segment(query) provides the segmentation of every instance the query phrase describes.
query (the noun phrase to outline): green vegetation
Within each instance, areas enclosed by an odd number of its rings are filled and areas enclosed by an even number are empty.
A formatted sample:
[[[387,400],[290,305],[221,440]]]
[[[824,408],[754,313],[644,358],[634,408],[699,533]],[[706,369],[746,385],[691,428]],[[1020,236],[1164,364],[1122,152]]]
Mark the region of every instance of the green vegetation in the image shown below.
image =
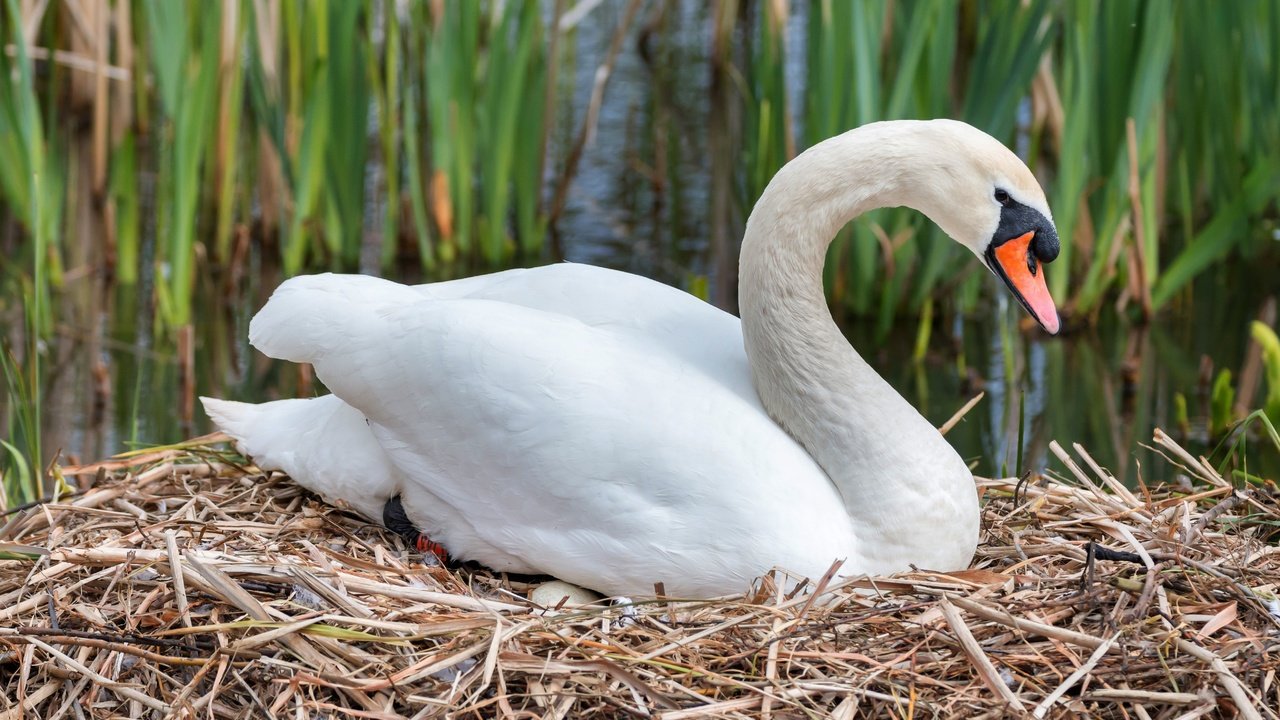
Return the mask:
[[[101,57],[131,78],[101,83],[89,103],[63,101],[77,92],[83,71],[46,61],[37,74],[20,33],[19,6],[6,0],[3,33],[16,51],[2,61],[0,140],[7,159],[0,176],[4,212],[26,228],[23,252],[48,256],[51,287],[58,287],[61,255],[56,212],[32,232],[31,197],[42,194],[49,209],[85,203],[65,180],[69,159],[46,144],[39,117],[58,132],[109,104],[93,140],[116,224],[109,260],[122,284],[155,272],[160,319],[171,329],[189,323],[195,274],[232,262],[235,236],[248,228],[260,242],[276,243],[285,272],[360,268],[361,246],[372,239],[383,268],[410,252],[424,267],[452,274],[540,258],[547,214],[543,201],[550,131],[543,105],[564,103],[568,87],[546,90],[562,57],[551,57],[546,3],[411,3],[401,10],[391,0],[255,3],[146,0],[97,23],[111,49]],[[1117,294],[1149,313],[1185,295],[1191,279],[1220,258],[1268,254],[1280,161],[1280,8],[1273,3],[1192,3],[1023,0],[781,3],[738,3],[739,12],[706,20],[750,25],[738,94],[743,108],[738,169],[743,209],[796,150],[853,126],[883,118],[953,116],[975,123],[1022,150],[1046,181],[1064,243],[1063,256],[1050,275],[1053,292],[1078,314],[1090,315]],[[887,211],[849,231],[864,238],[836,243],[833,291],[857,313],[916,312],[941,289],[958,250],[909,212]],[[159,244],[148,268],[138,252],[139,176],[153,166],[157,173],[153,203]],[[40,48],[70,46],[73,17],[41,7],[34,38]],[[803,57],[804,83],[798,109],[789,101],[787,58]],[[785,29],[801,21],[806,28],[804,47],[787,47]],[[961,288],[962,307],[971,307],[979,288],[977,273]],[[4,267],[8,283],[31,263]]]
[[[1209,398],[1210,402],[1208,429],[1209,437],[1217,439],[1228,439],[1232,433],[1245,427],[1255,420],[1273,435],[1275,426],[1280,424],[1280,339],[1270,327],[1261,322],[1255,321],[1250,324],[1250,332],[1254,346],[1259,354],[1263,389],[1261,406],[1242,408],[1237,400],[1237,386],[1233,379],[1231,371],[1225,368],[1219,371],[1214,380]],[[1252,386],[1246,394],[1252,394]]]
[[[1236,402],[1236,390],[1229,371],[1222,370],[1214,383],[1211,399],[1210,435],[1220,440],[1211,457],[1215,457],[1221,452],[1219,471],[1226,472],[1230,465],[1231,476],[1248,482],[1261,483],[1266,479],[1256,474],[1258,463],[1255,455],[1253,472],[1250,471],[1250,451],[1260,443],[1263,447],[1280,452],[1280,385],[1280,340],[1273,329],[1262,323],[1256,321],[1251,324],[1251,335],[1260,357],[1265,390],[1261,407],[1240,412]]]
[[[1233,406],[1235,402],[1235,391],[1230,370],[1222,369],[1218,374],[1214,382],[1211,397],[1211,409],[1209,421],[1209,431],[1211,436],[1216,437],[1224,435],[1233,423]]]
[[[1263,323],[1255,321],[1251,325],[1251,333],[1254,340],[1260,348],[1267,388],[1266,398],[1261,409],[1274,425],[1280,425],[1280,340],[1275,331]]]
[[[137,3],[0,3],[0,259],[0,297],[22,299],[18,309],[0,299],[0,326],[9,326],[3,356],[9,399],[0,414],[0,470],[10,493],[22,498],[41,464],[41,342],[51,339],[69,268],[107,277],[140,305],[143,325],[129,330],[176,344],[177,373],[189,397],[196,321],[209,322],[193,303],[212,287],[241,289],[248,271],[391,270],[444,278],[551,258],[544,244],[599,116],[596,87],[581,87],[578,39],[585,23],[620,31],[622,54],[649,46],[679,68],[651,66],[655,97],[675,86],[672,76],[716,73],[705,122],[688,97],[651,99],[649,133],[635,142],[653,155],[653,167],[631,164],[654,189],[653,214],[710,232],[712,253],[731,254],[741,220],[774,172],[800,149],[848,128],[878,119],[945,116],[966,119],[1018,149],[1044,181],[1063,241],[1062,257],[1049,271],[1051,289],[1075,325],[1098,321],[1109,306],[1140,317],[1193,303],[1193,281],[1227,261],[1275,262],[1280,143],[1280,4],[1075,0],[738,0],[702,4],[610,2],[559,29],[568,1],[143,0]],[[832,247],[828,283],[837,311],[873,317],[882,335],[903,313],[920,316],[913,356],[920,363],[944,322],[975,307],[989,283],[976,264],[955,273],[962,251],[911,211],[882,210],[844,230]],[[681,206],[689,160],[705,143],[712,167],[709,207]],[[701,21],[706,51],[666,52],[688,17]],[[1280,410],[1277,349],[1259,336],[1269,359],[1267,412],[1274,423]],[[133,403],[115,411],[139,413],[145,372],[138,370]],[[1211,417],[1224,428],[1239,419],[1219,400]],[[707,294],[707,278],[689,270],[680,275]],[[613,70],[614,50],[599,70]]]
[[[1075,316],[1093,317],[1108,298],[1120,297],[1146,316],[1188,295],[1192,279],[1223,258],[1275,255],[1273,233],[1280,171],[1280,7],[1273,3],[1200,3],[994,0],[956,3],[946,0],[842,2],[816,0],[809,4],[804,115],[805,144],[875,119],[950,116],[978,125],[1021,151],[1044,181],[1064,245],[1049,277],[1054,296]],[[888,212],[857,223],[858,241],[833,248],[842,278],[832,285],[852,290],[838,298],[860,313],[880,312],[883,326],[895,310],[917,311],[940,289],[960,250],[911,213]],[[758,79],[777,76],[775,54],[766,51],[777,38],[765,37],[752,70],[757,80],[748,110],[763,129],[791,125],[776,109],[785,89]],[[778,132],[747,134],[744,143],[772,144],[750,149],[744,201],[749,203],[788,154]],[[961,309],[970,308],[978,291],[975,277],[960,288]],[[904,233],[922,237],[918,243],[885,242]]]
[[[541,178],[547,141],[542,112],[548,68],[548,35],[537,3],[412,3],[400,19],[395,3],[285,0],[273,3],[149,1],[126,5],[128,22],[104,7],[99,42],[114,46],[103,60],[127,65],[89,103],[110,105],[109,131],[93,136],[93,155],[105,157],[106,194],[117,223],[102,261],[111,264],[123,285],[154,272],[159,321],[170,331],[189,323],[197,272],[233,263],[236,234],[251,228],[277,248],[286,274],[315,269],[356,269],[367,234],[375,231],[384,268],[395,263],[402,236],[412,237],[422,266],[505,266],[519,256],[537,259],[545,231]],[[41,130],[41,112],[60,137],[94,110],[63,99],[76,93],[78,68],[45,62],[46,72],[35,72],[20,32],[29,19],[10,1],[0,25],[16,57],[4,59],[0,90],[0,149],[12,160],[0,168],[0,208],[29,236],[21,252],[61,260],[55,213],[35,232],[29,215],[38,175],[49,207],[89,203],[60,180],[68,159],[46,149]],[[77,27],[54,5],[36,18],[36,47],[67,47]],[[154,208],[157,246],[149,268],[139,252],[139,186],[154,167],[154,193],[142,199]],[[4,282],[12,283],[22,270],[5,266]],[[370,113],[375,113],[377,143],[370,142]],[[400,222],[405,206],[412,221]],[[380,183],[371,196],[370,179]]]

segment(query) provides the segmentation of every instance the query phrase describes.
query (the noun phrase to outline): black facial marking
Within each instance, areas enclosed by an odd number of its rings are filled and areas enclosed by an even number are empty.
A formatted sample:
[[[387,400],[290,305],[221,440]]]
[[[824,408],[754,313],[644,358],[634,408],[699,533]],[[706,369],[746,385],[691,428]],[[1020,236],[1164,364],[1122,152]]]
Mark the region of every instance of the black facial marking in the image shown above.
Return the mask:
[[[1042,213],[1004,194],[1008,201],[1002,202],[1000,222],[989,246],[989,252],[1008,241],[1022,236],[1029,232],[1035,233],[1030,246],[1034,258],[1046,263],[1051,262],[1058,256],[1060,249],[1059,239],[1055,227]],[[1028,257],[1029,267],[1034,275],[1033,258]],[[996,193],[1004,193],[1000,189]]]

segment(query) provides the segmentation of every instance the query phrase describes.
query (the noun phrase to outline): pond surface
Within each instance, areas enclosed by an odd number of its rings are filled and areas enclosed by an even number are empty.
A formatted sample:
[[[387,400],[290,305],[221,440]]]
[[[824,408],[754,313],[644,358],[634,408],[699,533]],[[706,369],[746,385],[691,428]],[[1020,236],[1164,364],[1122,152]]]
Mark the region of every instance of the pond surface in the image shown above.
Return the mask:
[[[1024,468],[1061,467],[1050,459],[1049,442],[1081,443],[1098,461],[1128,482],[1170,478],[1170,468],[1143,447],[1157,425],[1178,436],[1173,404],[1174,393],[1185,395],[1191,415],[1191,449],[1206,452],[1207,367],[1240,368],[1248,338],[1238,325],[1221,320],[1256,315],[1258,302],[1227,295],[1219,301],[1201,301],[1188,315],[1168,317],[1146,327],[1133,327],[1114,319],[1055,338],[1019,330],[1025,312],[1015,304],[1001,301],[979,316],[936,322],[923,360],[913,360],[918,321],[902,318],[884,338],[877,337],[870,320],[845,319],[846,334],[868,361],[929,419],[939,426],[979,391],[986,395],[947,436],[982,475],[1014,472],[1021,416]],[[48,349],[45,397],[45,448],[61,448],[69,458],[87,460],[141,445],[174,442],[212,429],[197,407],[189,424],[183,418],[191,409],[181,391],[179,359],[173,343],[140,332],[138,292],[118,287],[103,305],[64,302],[59,333]],[[195,353],[195,388],[200,393],[253,401],[322,392],[292,365],[267,360],[247,345],[247,321],[278,280],[253,278],[245,295],[228,299],[215,281],[204,282]],[[613,264],[628,265],[630,256],[604,255]],[[95,307],[88,317],[67,308]]]
[[[914,360],[919,319],[901,317],[888,333],[877,333],[873,319],[840,318],[853,345],[911,402],[938,426],[981,390],[986,396],[947,437],[980,474],[1009,474],[1024,468],[1062,467],[1051,455],[1049,443],[1080,444],[1125,482],[1170,478],[1172,470],[1144,447],[1158,425],[1178,437],[1173,400],[1181,392],[1190,412],[1189,440],[1194,451],[1205,452],[1210,372],[1225,367],[1238,374],[1246,353],[1248,320],[1257,317],[1275,278],[1263,268],[1225,267],[1206,273],[1191,296],[1194,302],[1145,326],[1135,326],[1107,311],[1094,323],[1069,323],[1069,332],[1058,339],[1023,330],[1025,315],[991,280],[994,300],[979,315],[935,318],[924,358]],[[664,36],[655,52],[662,64],[649,64],[631,45],[618,59],[593,143],[588,147],[556,235],[563,258],[632,271],[730,303],[732,284],[724,281],[736,249],[712,243],[713,165],[708,128],[714,124],[703,17],[692,17]],[[46,348],[45,449],[62,451],[66,460],[89,460],[140,445],[174,442],[212,429],[182,385],[182,372],[173,340],[154,336],[148,283],[132,288],[106,286],[88,251],[82,267],[70,267],[56,335]],[[253,241],[242,278],[202,274],[196,315],[193,384],[196,393],[246,400],[262,400],[323,391],[298,369],[266,360],[246,345],[247,321],[279,280],[274,249]],[[562,148],[579,122],[614,21],[607,6],[579,29],[571,88],[555,133]],[[743,218],[739,209],[725,220],[736,243]],[[421,280],[410,268],[397,279]]]

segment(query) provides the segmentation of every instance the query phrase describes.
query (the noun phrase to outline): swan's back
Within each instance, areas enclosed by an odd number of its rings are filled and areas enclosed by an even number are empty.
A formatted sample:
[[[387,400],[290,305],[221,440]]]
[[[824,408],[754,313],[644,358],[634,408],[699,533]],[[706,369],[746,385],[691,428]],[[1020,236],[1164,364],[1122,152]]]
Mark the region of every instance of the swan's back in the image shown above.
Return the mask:
[[[647,350],[664,352],[683,359],[740,395],[747,401],[759,405],[758,397],[750,383],[746,357],[742,349],[740,322],[737,318],[678,289],[629,273],[583,264],[563,263],[530,269],[519,269],[445,282],[412,286],[414,291],[428,298],[492,300],[575,319],[589,326],[613,329],[643,342]]]

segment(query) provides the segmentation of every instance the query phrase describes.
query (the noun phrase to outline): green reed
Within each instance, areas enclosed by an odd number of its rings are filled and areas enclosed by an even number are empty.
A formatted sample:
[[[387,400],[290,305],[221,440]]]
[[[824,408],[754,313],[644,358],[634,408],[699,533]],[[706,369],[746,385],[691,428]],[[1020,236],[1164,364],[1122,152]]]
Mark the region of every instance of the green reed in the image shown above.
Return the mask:
[[[57,232],[57,212],[49,212],[50,205],[56,209],[61,175],[51,162],[38,109],[29,50],[21,34],[20,23],[12,22],[0,26],[0,37],[11,39],[15,48],[16,67],[0,69],[0,154],[8,161],[0,164],[0,194],[12,205],[32,240],[27,246],[30,255],[13,266],[3,265],[10,277],[0,276],[0,287],[17,286],[17,291],[6,294],[23,298],[22,323],[25,341],[21,361],[4,340],[0,345],[0,364],[8,399],[3,405],[3,425],[9,428],[11,442],[0,440],[0,479],[6,499],[19,503],[40,496],[43,456],[41,441],[42,404],[42,340],[52,333],[52,315],[49,311],[51,286],[61,285],[57,248],[53,240]],[[12,20],[18,17],[16,0],[5,0],[6,16]]]
[[[160,315],[170,328],[179,328],[191,322],[198,215],[210,141],[214,136],[221,8],[215,3],[189,4],[162,0],[151,0],[145,4],[150,55],[162,112],[162,133],[170,140],[161,144],[158,189],[161,223],[156,290]]]
[[[546,84],[563,58],[549,54],[555,31],[544,24],[545,2],[396,3],[388,1],[148,1],[129,8],[131,42],[127,57],[117,45],[107,61],[128,64],[131,113],[110,133],[108,197],[112,205],[116,278],[129,285],[142,273],[156,274],[160,317],[168,327],[187,322],[199,258],[231,264],[236,240],[250,227],[261,231],[289,274],[317,268],[357,269],[365,245],[384,268],[411,254],[426,268],[452,275],[540,257],[544,232],[548,108],[567,99]],[[1086,317],[1120,292],[1147,313],[1187,296],[1190,280],[1224,257],[1274,254],[1262,220],[1276,214],[1274,187],[1280,182],[1280,42],[1280,8],[1273,3],[1113,3],[1096,0],[939,0],[843,2],[743,2],[744,12],[704,14],[708,21],[751,22],[739,80],[743,135],[735,161],[741,207],[748,208],[777,168],[798,150],[844,129],[882,118],[951,116],[969,120],[1018,148],[1045,180],[1065,247],[1050,275],[1051,288],[1067,307]],[[959,249],[911,212],[885,210],[844,231],[835,244],[828,279],[842,306],[888,325],[898,311],[919,312],[927,298],[959,290],[957,308],[970,308],[984,286],[982,272],[954,276]],[[22,221],[34,190],[31,170],[50,151],[27,137],[42,108],[53,125],[67,127],[79,111],[61,104],[71,72],[58,69],[35,83],[30,72],[6,73],[2,145],[11,161],[0,168],[0,194],[7,212]],[[159,240],[153,267],[141,268],[141,172],[158,166],[153,211]],[[74,30],[60,13],[46,11],[36,26],[41,45],[63,47]],[[48,256],[51,281],[60,277],[61,254],[50,230],[62,213],[51,213],[30,242]],[[61,159],[40,176],[49,208],[67,205]],[[789,58],[803,58],[804,84],[794,108],[785,66]],[[786,30],[803,21],[805,41],[787,48]]]
[[[476,89],[478,98],[476,123],[480,139],[488,151],[480,156],[480,184],[483,189],[481,240],[482,256],[488,263],[497,264],[510,260],[515,254],[515,247],[510,236],[508,218],[514,210],[519,221],[520,241],[526,252],[536,252],[540,246],[542,231],[536,219],[541,181],[536,174],[539,158],[537,150],[543,133],[542,107],[545,75],[541,38],[545,37],[540,18],[541,10],[537,2],[504,4],[500,16],[491,17],[486,73]]]
[[[1266,219],[1277,214],[1275,188],[1280,182],[1280,124],[1274,122],[1280,90],[1280,9],[1273,3],[1197,3],[993,0],[957,3],[946,0],[842,2],[814,0],[808,3],[805,99],[802,118],[805,145],[868,121],[902,117],[961,117],[1016,147],[1044,180],[1064,243],[1062,257],[1049,273],[1052,291],[1068,309],[1087,317],[1120,292],[1145,313],[1157,311],[1182,294],[1201,271],[1230,255],[1271,255]],[[895,211],[876,213],[836,238],[835,300],[860,313],[878,312],[883,328],[897,310],[918,311],[928,297],[956,288],[950,277],[960,250],[916,216]],[[742,141],[773,149],[744,152],[747,178],[769,177],[785,140],[749,134]],[[777,126],[776,109],[759,92],[746,101],[747,127]],[[777,73],[785,59],[760,52],[749,67],[757,85]],[[981,272],[960,280],[959,308],[970,307]],[[872,236],[896,238],[905,230],[914,242],[877,243]],[[781,34],[765,16],[757,22],[757,32]],[[764,186],[758,180],[747,182],[747,205]]]
[[[757,24],[757,32],[752,44],[747,76],[751,83],[744,101],[748,109],[744,118],[743,144],[745,172],[744,189],[748,198],[758,197],[774,174],[795,154],[795,142],[784,65],[784,35],[787,18],[780,13],[780,6],[773,2],[763,2],[759,8],[764,15]]]
[[[545,191],[559,180],[548,137],[554,109],[572,104],[572,76],[576,38],[547,25],[550,2],[395,2],[391,0],[155,0],[112,6],[110,24],[81,27],[54,3],[3,1],[0,34],[15,50],[0,57],[0,221],[22,241],[0,260],[0,287],[21,302],[30,327],[9,368],[39,391],[37,339],[48,338],[70,248],[61,237],[63,218],[88,214],[108,227],[109,248],[92,248],[91,259],[156,303],[156,322],[171,335],[192,325],[199,278],[244,264],[242,241],[249,238],[289,274],[318,269],[353,270],[415,262],[436,278],[541,259],[547,227]],[[1043,179],[1063,242],[1062,257],[1048,271],[1051,289],[1068,312],[1089,321],[1118,298],[1145,314],[1191,302],[1195,279],[1226,258],[1274,261],[1280,148],[1280,10],[1276,3],[1071,0],[742,0],[704,6],[727,96],[738,101],[741,139],[712,139],[737,191],[714,190],[744,215],[775,171],[796,152],[845,129],[883,118],[959,117],[982,127],[1017,149]],[[937,230],[910,211],[885,209],[845,229],[833,245],[827,280],[837,309],[873,317],[882,331],[903,311],[942,318],[974,307],[989,285],[985,273]],[[72,50],[75,35],[108,27],[106,63],[125,75],[109,81],[110,131],[92,138],[94,154],[107,158],[100,197],[74,195],[69,181],[90,171],[68,165],[101,96],[74,101],[76,80],[96,72],[33,57],[20,32],[29,23],[36,47]],[[676,152],[692,145],[668,142],[670,187],[679,183]],[[802,88],[793,87],[788,63],[801,65]]]
[[[243,161],[240,134],[243,114],[239,109],[244,106],[245,73],[239,71],[237,60],[242,56],[246,39],[246,26],[245,15],[240,4],[235,2],[223,2],[221,8],[221,36],[219,45],[218,112],[214,143],[210,149],[216,187],[216,214],[213,248],[216,257],[225,260],[232,256],[232,241],[235,234],[237,203],[240,197],[236,187]]]
[[[1255,320],[1251,325],[1251,336],[1260,349],[1267,387],[1267,392],[1261,408],[1274,424],[1280,426],[1280,338],[1273,329]]]
[[[382,221],[383,238],[380,260],[382,267],[389,267],[394,263],[397,246],[395,239],[399,237],[400,208],[395,199],[401,198],[401,160],[397,143],[401,130],[402,85],[400,68],[404,61],[399,18],[394,0],[385,0],[379,9],[386,24],[381,60],[381,72],[370,73],[378,112],[378,135],[386,187],[386,196],[392,200],[385,203],[385,211]]]
[[[1178,21],[1170,86],[1169,165],[1178,174],[1168,206],[1182,219],[1179,245],[1154,287],[1154,300],[1159,307],[1184,294],[1192,279],[1212,264],[1233,253],[1256,258],[1275,246],[1263,217],[1276,217],[1276,187],[1280,185],[1280,124],[1275,121],[1280,108],[1280,8],[1273,3],[1231,3],[1222,5],[1178,4]]]

